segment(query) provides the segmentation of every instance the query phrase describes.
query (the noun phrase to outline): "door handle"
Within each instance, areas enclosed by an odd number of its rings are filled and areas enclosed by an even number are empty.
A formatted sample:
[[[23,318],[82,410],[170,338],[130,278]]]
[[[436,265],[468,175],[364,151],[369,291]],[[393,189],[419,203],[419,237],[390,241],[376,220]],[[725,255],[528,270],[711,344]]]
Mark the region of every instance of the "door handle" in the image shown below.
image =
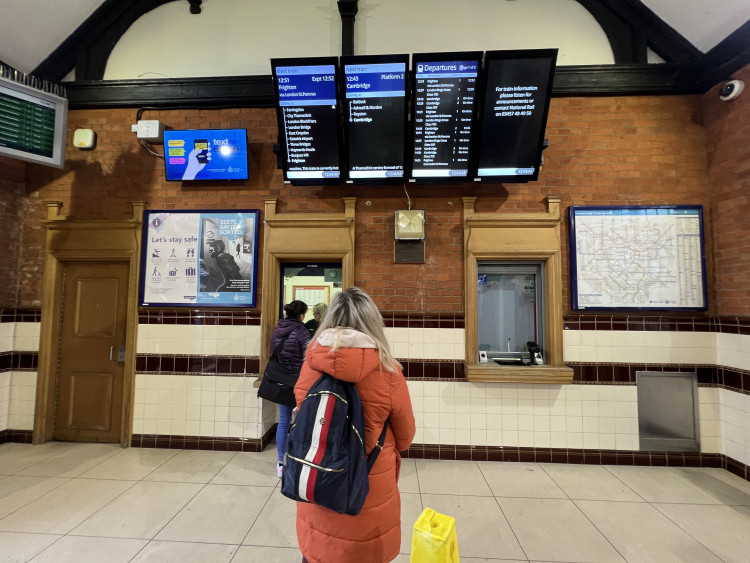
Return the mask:
[[[109,356],[110,361],[124,362],[125,360],[126,346],[116,346],[112,345],[110,348],[110,358]]]

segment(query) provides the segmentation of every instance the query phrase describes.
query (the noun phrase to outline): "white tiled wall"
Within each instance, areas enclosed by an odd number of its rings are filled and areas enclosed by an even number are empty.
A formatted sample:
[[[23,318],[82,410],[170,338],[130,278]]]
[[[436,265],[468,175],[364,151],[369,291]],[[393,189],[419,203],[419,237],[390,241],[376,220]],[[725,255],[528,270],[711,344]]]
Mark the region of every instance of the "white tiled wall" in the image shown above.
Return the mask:
[[[10,375],[10,401],[8,413],[8,428],[15,430],[33,430],[33,423],[35,407],[36,379],[36,372],[8,372]]]
[[[721,452],[732,458],[750,466],[750,396],[723,389],[717,389],[719,399]]]
[[[0,431],[9,429],[8,418],[10,406],[10,396],[12,372],[0,372]]]
[[[260,357],[260,343],[261,333],[260,326],[180,325],[145,325],[138,326],[137,354],[169,354],[245,356]]]
[[[253,387],[256,377],[196,376],[137,374],[136,379],[133,434],[148,434],[256,438],[263,436],[264,417],[262,401],[257,399],[257,390]]]
[[[638,448],[637,395],[636,386],[483,384],[463,382],[409,381],[409,387],[417,421],[416,443],[501,446],[580,448],[633,450]],[[277,421],[276,406],[258,399],[254,373],[245,377],[136,374],[134,434],[193,435],[258,439]],[[750,337],[717,333],[593,331],[564,331],[564,361],[582,362],[721,365],[741,370],[750,370]],[[137,352],[141,354],[175,354],[260,356],[260,326],[140,325]],[[750,464],[750,396],[722,389],[699,388],[701,447],[704,452],[725,454],[742,463]],[[398,359],[461,361],[464,355],[464,330],[455,329],[386,328],[386,335]],[[28,372],[0,372],[0,429],[31,430],[33,425],[36,374]],[[33,323],[0,323],[0,351],[37,351],[40,325]]]
[[[0,352],[10,352],[14,351],[14,339],[16,323],[0,323]]]
[[[0,430],[10,429],[17,430],[32,430],[35,406],[36,372],[15,372],[9,371],[0,373]],[[38,351],[39,347],[40,323],[0,323],[0,352],[31,352]]]
[[[137,354],[197,354],[247,356],[260,356],[261,326],[205,326],[183,325],[139,325]],[[404,359],[426,359],[459,360],[464,358],[464,329],[402,328],[386,328],[385,333],[395,356]]]
[[[717,364],[717,336],[723,343],[724,337],[732,335],[704,332],[673,332],[565,330],[564,335],[564,362],[664,364],[697,364],[710,365]],[[750,353],[746,353],[744,367],[734,364],[718,364],[747,370],[750,365]],[[733,360],[741,359],[740,353]],[[739,337],[746,338],[750,344],[750,337]]]
[[[0,352],[9,352],[14,351],[18,352],[27,351],[34,352],[39,350],[40,330],[41,327],[40,323],[22,323],[0,323]]]
[[[388,327],[385,330],[385,335],[391,346],[391,350],[394,356],[401,359],[462,360],[465,356],[464,329],[414,328]]]

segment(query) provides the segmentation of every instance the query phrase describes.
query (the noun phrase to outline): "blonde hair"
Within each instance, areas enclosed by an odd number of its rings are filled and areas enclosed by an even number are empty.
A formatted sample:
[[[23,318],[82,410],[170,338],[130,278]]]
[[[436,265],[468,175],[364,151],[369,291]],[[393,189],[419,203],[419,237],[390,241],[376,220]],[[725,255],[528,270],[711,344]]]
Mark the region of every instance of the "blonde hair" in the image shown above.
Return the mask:
[[[324,302],[320,302],[313,306],[312,310],[314,315],[315,314],[319,314],[321,318],[321,322],[323,320],[328,310],[328,305]]]
[[[388,372],[394,372],[402,366],[392,355],[384,333],[384,326],[383,319],[375,304],[368,294],[358,287],[350,287],[335,295],[328,311],[317,330],[313,339],[308,348],[312,349],[313,345],[317,343],[318,337],[327,329],[337,329],[337,333],[333,340],[331,352],[338,348],[341,330],[348,328],[353,329],[368,335],[374,342],[379,355],[381,364]]]

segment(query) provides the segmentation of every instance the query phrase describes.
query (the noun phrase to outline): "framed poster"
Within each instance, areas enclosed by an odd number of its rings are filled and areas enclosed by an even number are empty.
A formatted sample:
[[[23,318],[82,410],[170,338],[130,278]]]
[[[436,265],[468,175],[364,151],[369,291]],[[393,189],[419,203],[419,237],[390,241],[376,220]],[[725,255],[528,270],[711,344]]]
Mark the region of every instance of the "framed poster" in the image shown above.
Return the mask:
[[[697,206],[631,206],[569,207],[572,310],[626,309],[637,310],[707,311],[706,262],[704,248],[703,207]]]
[[[252,308],[256,306],[259,210],[146,210],[144,216],[140,286],[140,306],[163,306],[241,307]]]

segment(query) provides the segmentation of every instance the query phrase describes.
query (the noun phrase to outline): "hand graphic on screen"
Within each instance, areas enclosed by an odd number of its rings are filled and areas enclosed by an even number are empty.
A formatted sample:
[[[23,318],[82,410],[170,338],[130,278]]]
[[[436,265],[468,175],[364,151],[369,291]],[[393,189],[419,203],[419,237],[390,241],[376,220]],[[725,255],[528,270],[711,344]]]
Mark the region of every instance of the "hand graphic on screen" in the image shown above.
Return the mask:
[[[196,176],[206,165],[211,159],[211,152],[209,151],[198,149],[194,149],[189,153],[187,166],[183,175],[182,180],[194,180]]]

